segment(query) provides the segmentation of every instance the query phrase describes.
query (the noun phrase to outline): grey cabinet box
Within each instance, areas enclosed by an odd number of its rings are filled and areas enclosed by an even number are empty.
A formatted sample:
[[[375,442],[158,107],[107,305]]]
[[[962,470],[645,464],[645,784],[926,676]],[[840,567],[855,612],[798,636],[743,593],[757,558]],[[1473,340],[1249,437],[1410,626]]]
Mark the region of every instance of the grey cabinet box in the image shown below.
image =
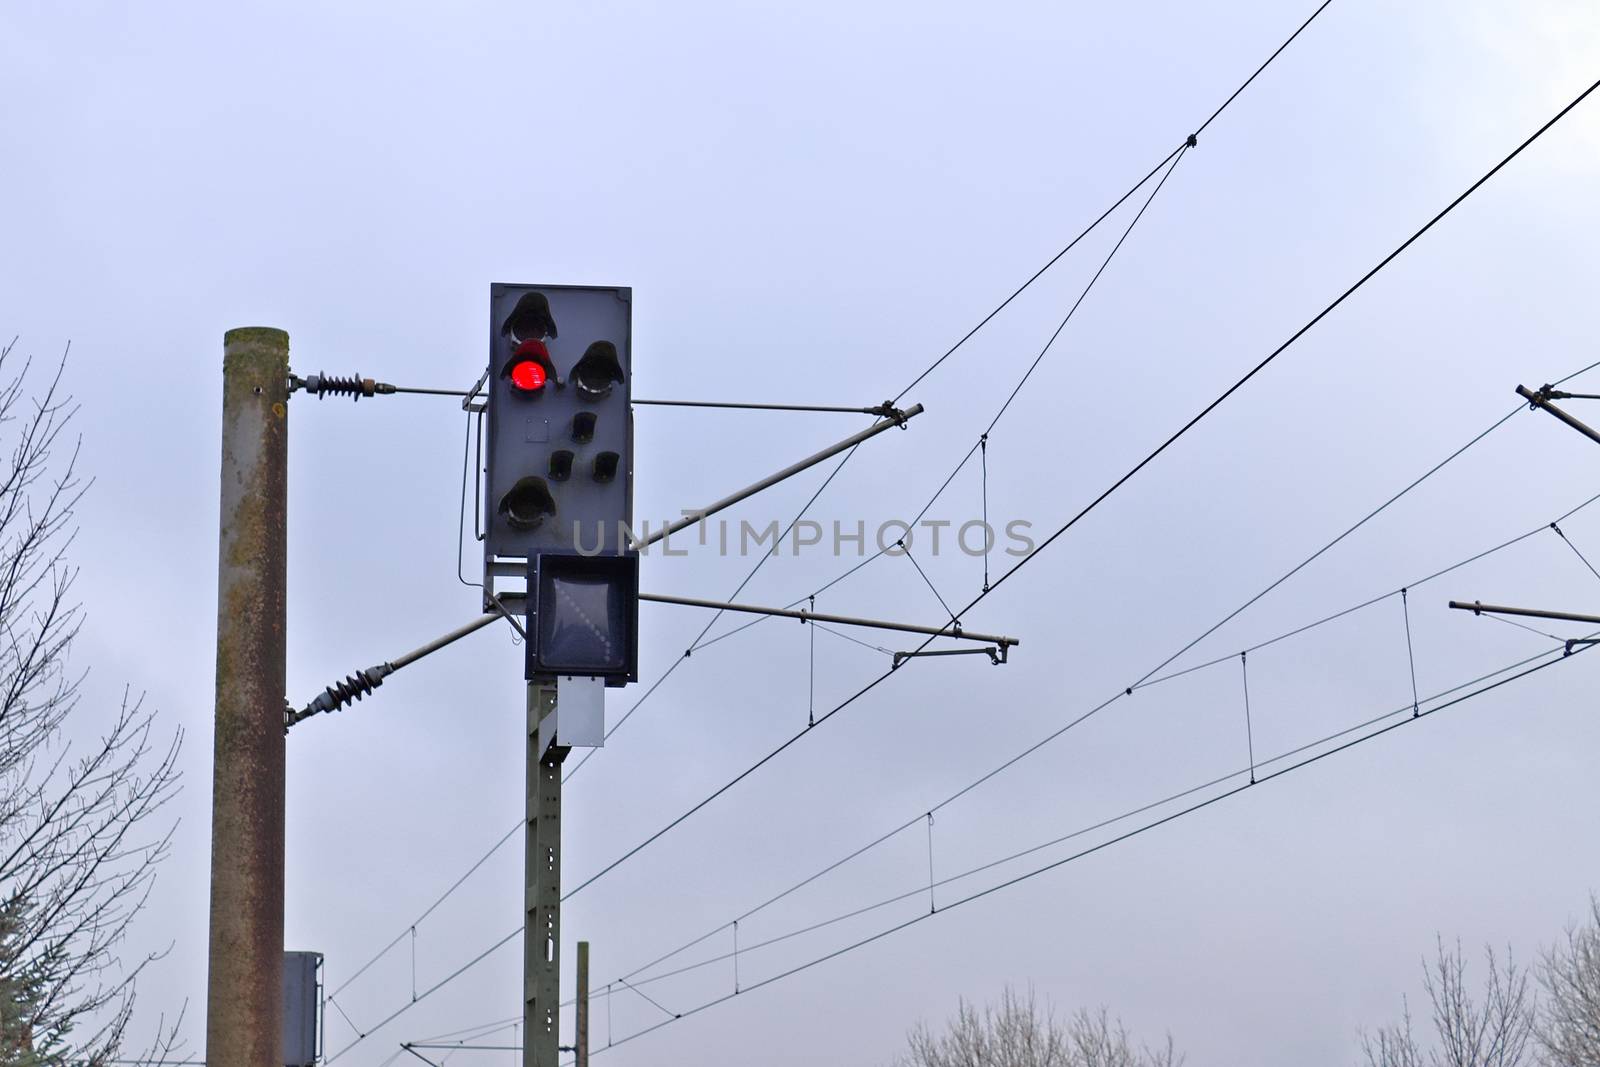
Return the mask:
[[[283,1061],[286,1067],[315,1067],[318,1053],[319,989],[318,976],[323,957],[318,952],[285,952],[283,974],[284,1015],[283,1020]]]

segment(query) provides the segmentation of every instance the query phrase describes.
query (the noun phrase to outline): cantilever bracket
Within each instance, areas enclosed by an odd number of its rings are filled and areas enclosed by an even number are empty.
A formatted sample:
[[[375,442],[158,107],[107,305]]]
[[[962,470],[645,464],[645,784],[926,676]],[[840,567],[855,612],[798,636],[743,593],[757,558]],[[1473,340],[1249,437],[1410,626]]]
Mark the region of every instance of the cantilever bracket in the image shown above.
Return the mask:
[[[740,613],[765,615],[795,619],[805,623],[814,622],[827,624],[873,628],[925,635],[931,638],[937,637],[980,642],[996,646],[1001,650],[1000,662],[1004,662],[1004,650],[1021,643],[1014,637],[963,630],[958,623],[938,627],[824,613],[799,609],[770,607],[659,594],[640,593],[639,599],[643,601]]]
[[[1504,615],[1512,615],[1563,621],[1579,622],[1600,625],[1600,615],[1586,614],[1488,604],[1477,601],[1471,603],[1451,600],[1448,605],[1450,609],[1471,611],[1475,615],[1485,614]]]
[[[751,485],[700,509],[685,512],[685,517],[633,542],[630,548],[639,551],[705,519],[709,516],[750,497],[831,457],[847,450],[891,428],[897,427],[904,428],[908,420],[924,411],[923,405],[917,404],[903,411],[895,409],[895,413],[879,420],[870,427],[850,436]]]

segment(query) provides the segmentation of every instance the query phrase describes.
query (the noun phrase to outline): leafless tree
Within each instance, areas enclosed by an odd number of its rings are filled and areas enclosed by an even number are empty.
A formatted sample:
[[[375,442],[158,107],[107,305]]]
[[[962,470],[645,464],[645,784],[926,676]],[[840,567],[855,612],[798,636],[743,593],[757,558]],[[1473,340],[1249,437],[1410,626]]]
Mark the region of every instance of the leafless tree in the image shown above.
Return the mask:
[[[981,1012],[964,999],[943,1031],[936,1034],[921,1023],[908,1036],[909,1052],[901,1060],[902,1067],[1178,1067],[1183,1058],[1176,1054],[1170,1036],[1161,1048],[1135,1047],[1121,1022],[1112,1020],[1105,1008],[1095,1013],[1080,1011],[1063,1025],[1048,1005],[1041,1009],[1031,988],[1024,996],[1007,986],[998,1005],[986,1006]]]
[[[1491,947],[1485,950],[1487,973],[1480,1002],[1468,986],[1466,961],[1459,942],[1450,950],[1440,937],[1433,962],[1424,961],[1424,987],[1430,1002],[1435,1044],[1425,1050],[1416,1039],[1408,1005],[1403,1014],[1402,1022],[1362,1036],[1363,1053],[1368,1067],[1520,1067],[1534,1062],[1532,1041],[1537,1010],[1526,970],[1518,967],[1508,949],[1503,960]]]
[[[1588,922],[1568,928],[1565,941],[1544,952],[1539,969],[1539,981],[1546,994],[1539,1014],[1538,1037],[1551,1063],[1567,1067],[1600,1067],[1600,897],[1591,896]]]
[[[86,485],[76,474],[77,442],[66,435],[76,408],[62,391],[60,366],[37,394],[30,391],[28,363],[17,365],[13,343],[0,350],[0,1066],[100,1065],[120,1056],[139,974],[155,956],[124,960],[119,954],[130,925],[148,898],[157,866],[168,850],[172,829],[157,826],[162,808],[178,788],[181,730],[164,740],[156,738],[152,712],[128,694],[109,716],[79,700],[83,673],[69,665],[69,651],[84,618],[71,593],[75,572],[66,555],[74,537],[74,510]],[[171,1035],[158,1042],[158,1055],[171,1047]]]

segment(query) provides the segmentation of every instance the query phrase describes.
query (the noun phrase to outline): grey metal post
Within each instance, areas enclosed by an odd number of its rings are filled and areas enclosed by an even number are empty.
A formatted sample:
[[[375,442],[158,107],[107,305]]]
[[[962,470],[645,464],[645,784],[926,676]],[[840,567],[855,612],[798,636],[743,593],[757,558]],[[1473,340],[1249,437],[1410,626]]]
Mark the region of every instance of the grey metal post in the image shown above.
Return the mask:
[[[575,1029],[575,1067],[588,1067],[589,1061],[589,941],[579,941],[577,945],[576,980]]]
[[[288,334],[270,327],[229,330],[224,339],[220,535],[206,1059],[230,1067],[277,1067],[282,1064],[285,750],[284,734]]]
[[[553,746],[545,752],[539,748],[539,721],[555,709],[556,685],[553,680],[528,683],[527,746],[527,787],[525,877],[524,1067],[557,1067],[559,1042],[560,858],[561,764],[568,750]]]

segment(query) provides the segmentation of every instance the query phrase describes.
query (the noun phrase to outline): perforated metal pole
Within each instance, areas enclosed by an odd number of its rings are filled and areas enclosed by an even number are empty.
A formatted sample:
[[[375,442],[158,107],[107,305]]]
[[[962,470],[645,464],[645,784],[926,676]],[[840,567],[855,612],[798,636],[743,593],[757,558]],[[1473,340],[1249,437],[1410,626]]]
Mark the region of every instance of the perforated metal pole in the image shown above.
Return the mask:
[[[528,684],[527,761],[524,1023],[524,1067],[557,1067],[559,1042],[560,860],[561,764],[568,750],[555,747],[541,751],[539,743],[539,721],[555,711],[556,689],[554,681],[535,681]]]
[[[288,335],[274,328],[231,329],[224,337],[220,531],[208,989],[205,1057],[209,1063],[234,1067],[278,1067],[282,1064],[285,747],[284,735]]]

